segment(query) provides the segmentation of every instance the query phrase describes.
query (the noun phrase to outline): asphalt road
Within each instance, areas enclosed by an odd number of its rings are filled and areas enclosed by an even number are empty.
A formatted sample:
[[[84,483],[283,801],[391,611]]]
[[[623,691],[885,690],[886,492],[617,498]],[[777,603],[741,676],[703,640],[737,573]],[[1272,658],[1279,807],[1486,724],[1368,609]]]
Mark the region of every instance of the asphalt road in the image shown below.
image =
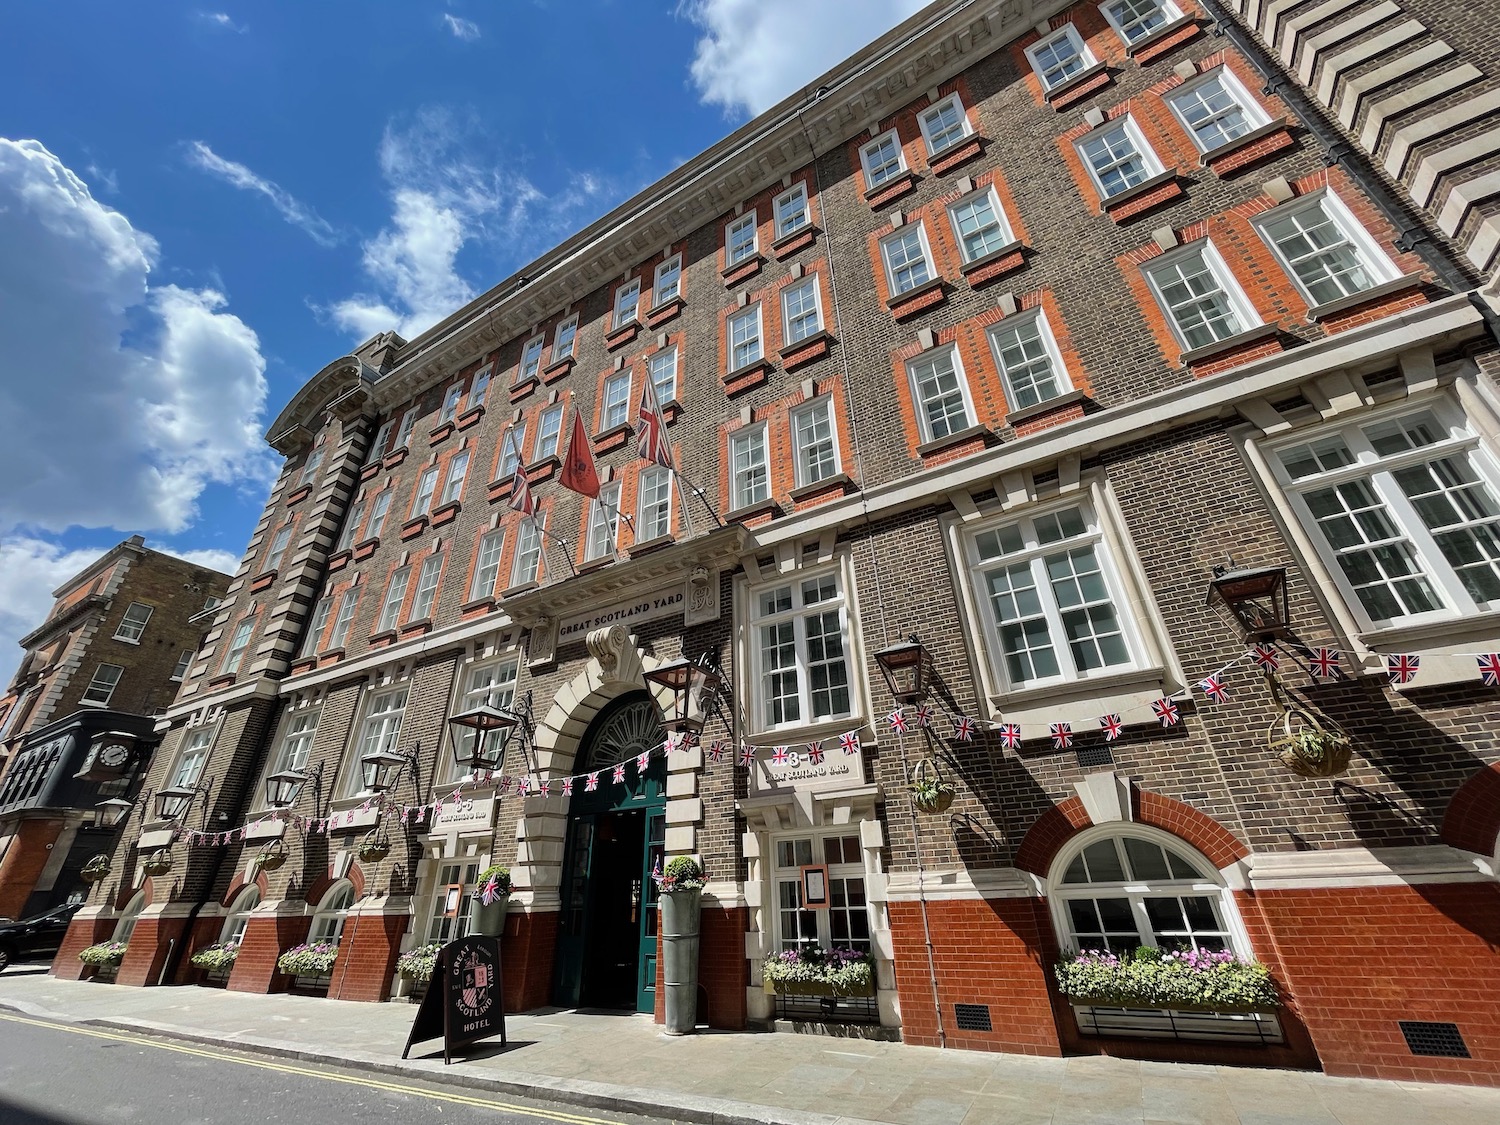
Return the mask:
[[[553,1107],[509,1096],[402,1077],[348,1071],[105,1030],[53,1023],[0,1011],[0,1125],[307,1125],[311,1122],[393,1122],[410,1125],[670,1125],[665,1119],[621,1116],[563,1106]]]

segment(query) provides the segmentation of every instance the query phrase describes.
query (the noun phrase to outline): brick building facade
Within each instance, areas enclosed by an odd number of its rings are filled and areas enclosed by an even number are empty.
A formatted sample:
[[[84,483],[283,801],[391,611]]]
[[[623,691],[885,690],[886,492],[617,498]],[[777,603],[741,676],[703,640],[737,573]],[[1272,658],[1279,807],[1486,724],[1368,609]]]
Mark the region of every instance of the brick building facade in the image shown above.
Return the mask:
[[[205,631],[202,613],[224,597],[230,576],[151,549],[136,535],[115,547],[54,591],[54,605],[45,622],[20,640],[26,652],[0,706],[0,917],[28,917],[63,901],[82,888],[78,872],[89,857],[113,847],[113,833],[93,826],[95,803],[135,791],[157,741],[154,717],[166,710]]]
[[[467,923],[444,908],[491,861],[509,865],[517,887],[503,938],[509,1004],[657,1005],[649,870],[660,857],[694,853],[707,866],[700,1013],[717,1028],[799,1015],[762,988],[761,961],[798,944],[854,945],[874,955],[878,989],[869,1004],[813,1005],[815,1019],[875,1019],[914,1043],[1047,1054],[1092,1050],[1493,1084],[1500,1076],[1500,1023],[1484,998],[1500,979],[1496,693],[1475,662],[1500,646],[1500,409],[1485,143],[1495,38],[1453,5],[1344,2],[1074,4],[952,1],[931,7],[413,341],[380,335],[314,376],[267,432],[287,463],[177,703],[150,784],[207,785],[178,824],[148,823],[140,840],[177,841],[171,877],[145,877],[129,834],[54,968],[76,976],[78,947],[129,927],[120,982],[196,979],[169,951],[242,935],[230,989],[288,988],[276,956],[311,934],[341,941],[328,995],[377,1000],[402,989],[396,956]],[[1286,1003],[1275,1019],[1070,1005],[1049,968],[1063,948],[1146,944],[1226,948],[1269,965]],[[706,652],[726,672],[730,701],[695,746],[666,754],[647,670]],[[1289,619],[1261,674],[1234,619],[1205,604],[1215,569],[1285,569]],[[449,718],[484,702],[517,709],[531,701],[535,755],[511,748],[501,787],[459,772]],[[1334,777],[1300,777],[1276,757],[1294,723],[1346,734],[1353,759]],[[926,653],[925,711],[897,707],[874,654],[915,634]],[[633,432],[646,379],[662,401],[679,481],[638,457]],[[558,485],[575,414],[598,460],[604,505]],[[957,791],[944,815],[917,810],[907,782],[921,762]],[[380,803],[363,784],[361,760],[390,750],[410,759]],[[1433,85],[1407,45],[1441,40],[1465,69]],[[264,779],[289,768],[309,778],[291,809],[269,816]],[[824,867],[830,905],[804,908],[799,878]],[[539,507],[532,521],[509,504],[518,460]],[[384,834],[391,853],[362,864],[360,840]],[[1393,683],[1386,657],[1418,657],[1416,674]]]

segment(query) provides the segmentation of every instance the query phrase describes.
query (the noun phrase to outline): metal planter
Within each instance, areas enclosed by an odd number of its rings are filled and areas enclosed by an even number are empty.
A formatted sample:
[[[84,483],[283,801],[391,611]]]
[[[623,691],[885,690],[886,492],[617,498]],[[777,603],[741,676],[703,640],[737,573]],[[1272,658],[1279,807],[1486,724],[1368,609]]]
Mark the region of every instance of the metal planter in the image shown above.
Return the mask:
[[[692,1034],[696,1025],[696,1018],[700,933],[701,887],[689,890],[663,891],[660,896],[660,930],[662,937],[662,961],[665,990],[665,1032],[670,1035]]]
[[[472,932],[483,936],[500,937],[503,931],[506,911],[509,899],[508,895],[497,898],[488,905],[476,898],[473,906],[472,923]]]

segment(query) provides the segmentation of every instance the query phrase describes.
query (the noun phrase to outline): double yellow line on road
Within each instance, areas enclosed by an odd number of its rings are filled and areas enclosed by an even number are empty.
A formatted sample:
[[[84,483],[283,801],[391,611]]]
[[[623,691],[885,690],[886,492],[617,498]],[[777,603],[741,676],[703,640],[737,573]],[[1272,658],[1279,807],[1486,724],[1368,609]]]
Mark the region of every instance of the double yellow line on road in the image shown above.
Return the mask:
[[[371,1078],[335,1073],[149,1038],[24,1017],[0,1012],[0,1020],[102,1039],[135,1044],[192,1056],[333,1082],[338,1082],[386,1092],[402,1094],[455,1104],[506,1112],[569,1125],[621,1125],[616,1121],[490,1100],[484,1098],[383,1081]]]

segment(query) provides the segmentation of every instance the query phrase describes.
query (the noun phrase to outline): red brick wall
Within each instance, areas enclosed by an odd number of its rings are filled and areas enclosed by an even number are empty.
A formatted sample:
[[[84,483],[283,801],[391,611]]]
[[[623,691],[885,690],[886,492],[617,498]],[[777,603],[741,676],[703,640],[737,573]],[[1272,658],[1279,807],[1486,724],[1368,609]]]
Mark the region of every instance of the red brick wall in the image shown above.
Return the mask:
[[[282,951],[306,940],[311,924],[311,916],[271,915],[250,917],[227,988],[234,991],[266,993],[283,989],[287,978],[278,979],[276,962]]]
[[[400,952],[400,942],[411,920],[405,913],[389,915],[354,915],[346,923],[328,994],[330,998],[361,1001],[382,1001],[388,998],[396,960]]]
[[[116,921],[113,917],[98,918],[75,918],[70,925],[50,970],[51,975],[63,980],[80,980],[85,974],[86,966],[78,960],[78,954],[82,949],[107,939],[114,929]]]
[[[129,939],[128,947],[117,974],[116,983],[123,985],[148,986],[157,984],[174,941],[181,943],[186,931],[187,921],[186,917],[165,917],[145,916],[138,919]]]
[[[722,1030],[744,1030],[747,1024],[746,988],[749,982],[749,964],[745,956],[745,934],[748,922],[747,908],[704,905],[700,917],[699,980],[697,1022]],[[665,1022],[664,958],[661,937],[658,932],[654,1019],[659,1025]]]
[[[1250,897],[1268,922],[1283,969],[1283,983],[1291,988],[1327,1072],[1336,1075],[1500,1085],[1500,1011],[1494,999],[1500,992],[1500,886],[1465,883],[1261,892]],[[1469,1060],[1412,1056],[1397,1020],[1456,1022],[1472,1056]]]
[[[38,820],[21,820],[16,827],[16,833],[0,865],[0,917],[21,918],[27,901],[52,853],[50,849],[62,832],[63,824],[61,820]]]
[[[553,967],[559,916],[556,911],[525,913],[515,910],[507,915],[501,948],[505,1005],[508,1011],[527,1011],[550,1004]]]
[[[1057,1022],[1047,987],[1046,967],[1057,956],[1044,901],[1036,898],[989,899],[928,902],[928,920],[935,946],[934,952],[947,1046],[1051,1056],[1061,1055]],[[890,915],[904,1042],[932,1046],[939,1045],[920,905],[915,902],[892,903]],[[954,1002],[990,1005],[993,1033],[959,1032],[955,1027]]]

